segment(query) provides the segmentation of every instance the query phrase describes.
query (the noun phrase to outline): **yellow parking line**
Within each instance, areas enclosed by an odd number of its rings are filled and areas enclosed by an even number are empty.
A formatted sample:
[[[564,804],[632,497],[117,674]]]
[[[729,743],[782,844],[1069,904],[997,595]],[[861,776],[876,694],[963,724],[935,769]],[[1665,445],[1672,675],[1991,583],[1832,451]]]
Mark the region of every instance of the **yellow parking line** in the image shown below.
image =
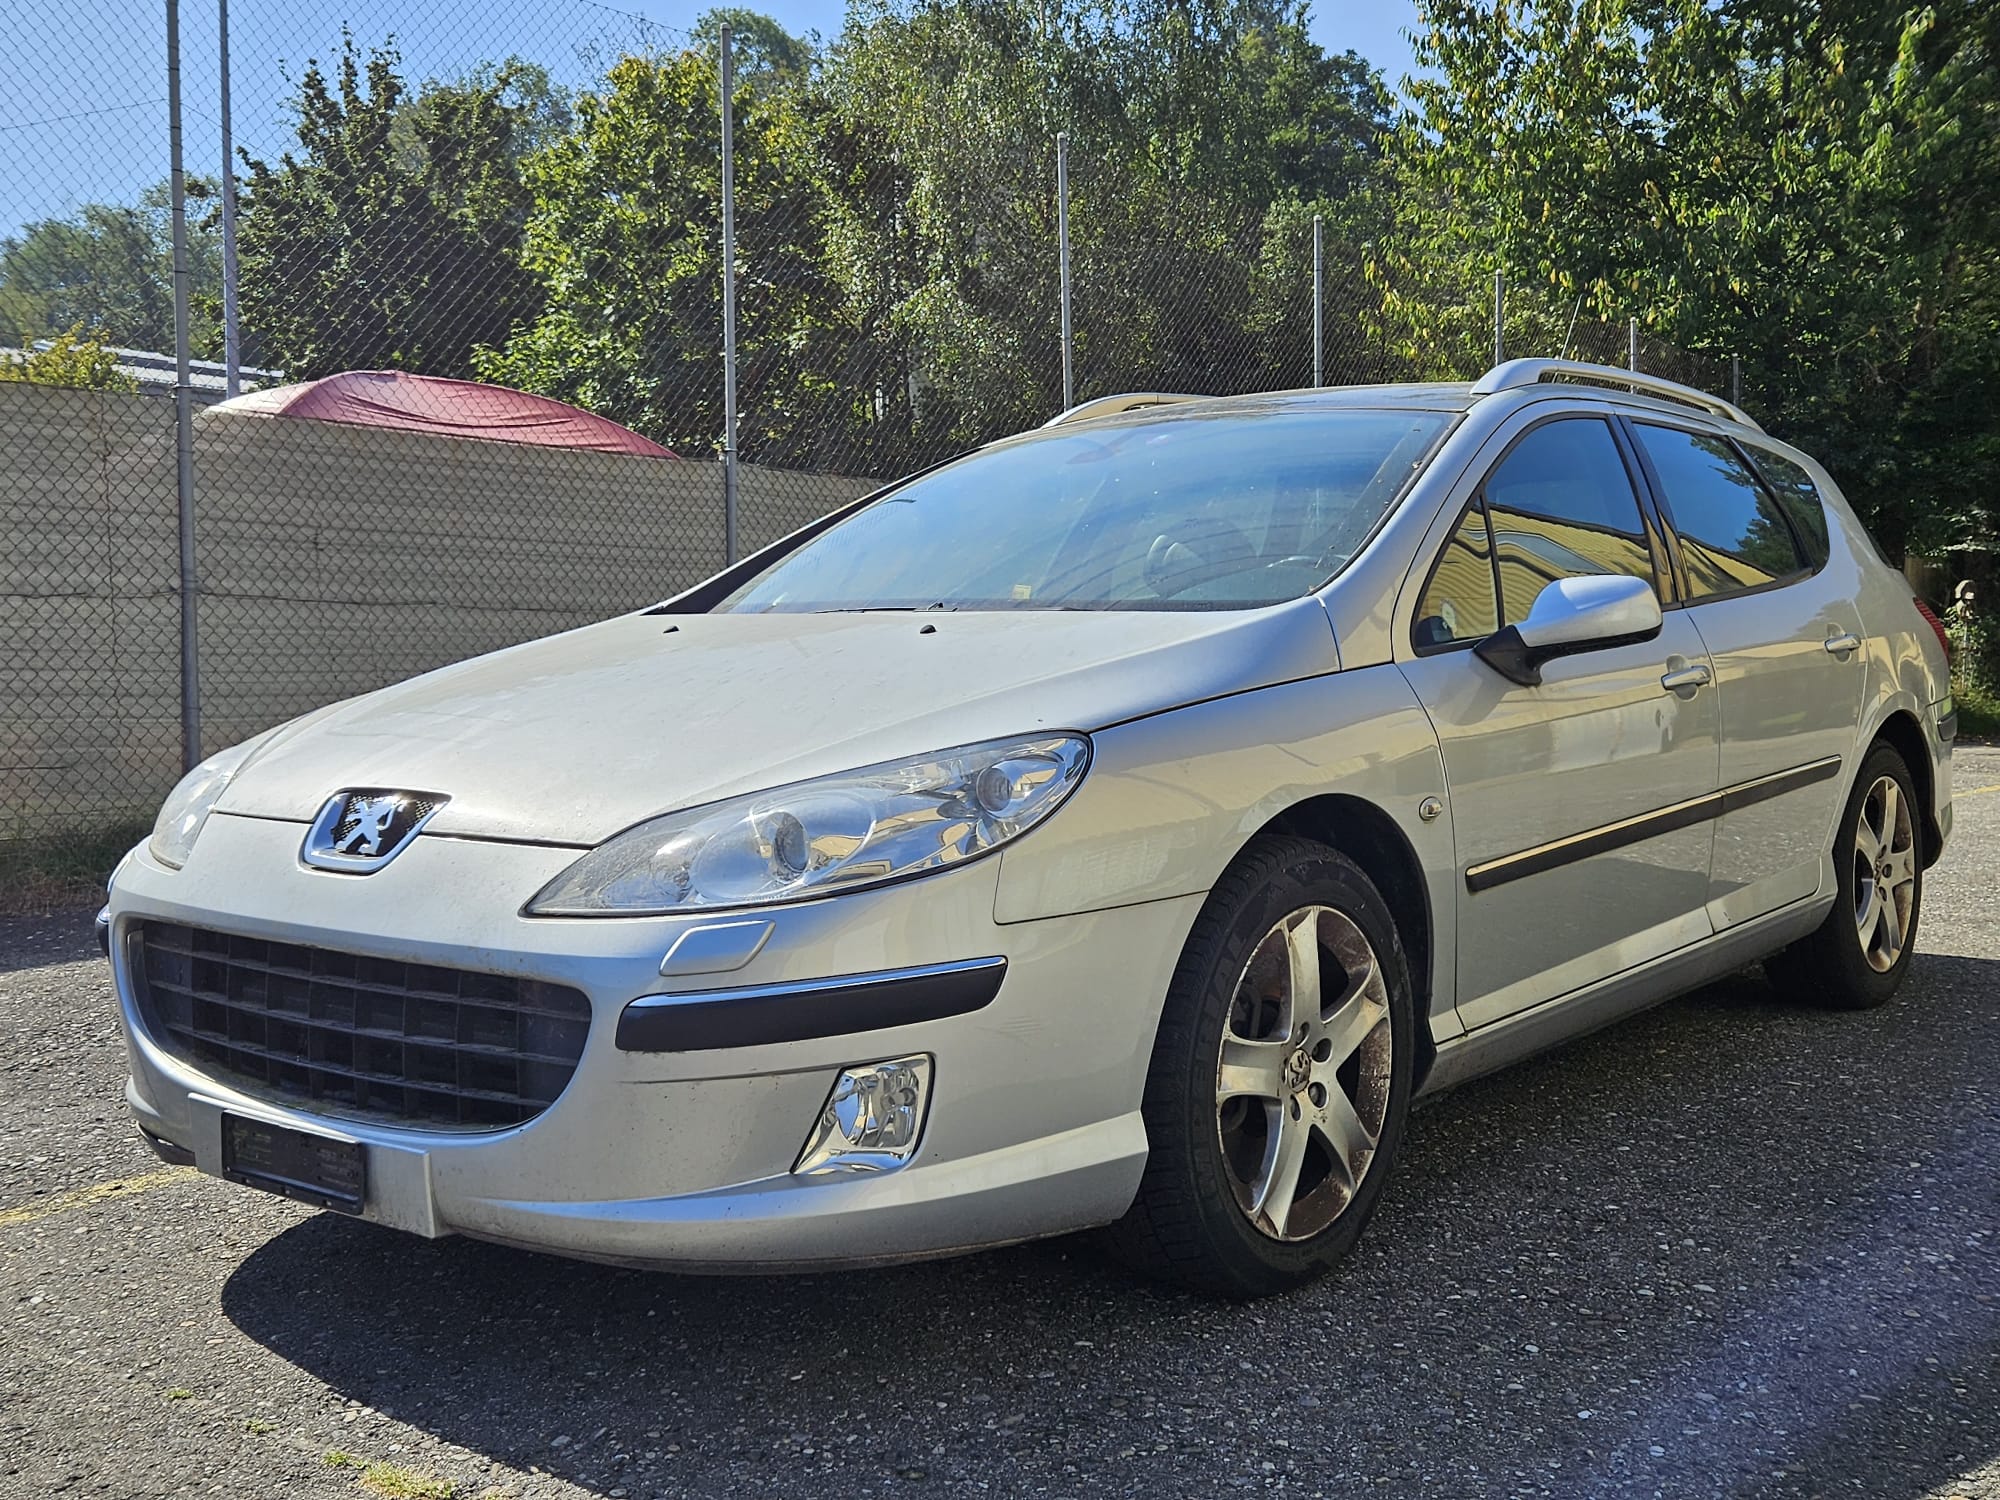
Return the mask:
[[[126,1178],[92,1184],[25,1207],[0,1211],[0,1227],[32,1222],[58,1214],[89,1206],[117,1197],[128,1196],[189,1179],[198,1175],[191,1167],[170,1167]]]
[[[2000,783],[1996,783],[1962,792],[1956,793],[1956,797],[1967,797],[1996,792],[2000,792]]]

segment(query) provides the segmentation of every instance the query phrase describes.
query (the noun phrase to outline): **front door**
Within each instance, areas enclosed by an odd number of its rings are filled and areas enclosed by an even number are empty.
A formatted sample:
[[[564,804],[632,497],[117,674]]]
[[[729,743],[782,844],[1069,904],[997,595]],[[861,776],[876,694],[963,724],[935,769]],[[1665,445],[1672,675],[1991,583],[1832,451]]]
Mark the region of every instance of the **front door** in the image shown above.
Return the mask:
[[[1468,648],[1501,625],[1522,620],[1542,587],[1560,577],[1614,573],[1646,578],[1671,602],[1663,546],[1642,512],[1625,450],[1609,421],[1574,414],[1529,425],[1509,441],[1444,541],[1418,600],[1403,670],[1439,734],[1458,861],[1458,1009],[1468,1029],[1490,1023],[1709,936],[1710,800],[1718,775],[1718,712],[1703,641],[1684,610],[1668,609],[1658,639],[1558,658],[1543,667],[1541,686],[1519,687],[1490,668]]]

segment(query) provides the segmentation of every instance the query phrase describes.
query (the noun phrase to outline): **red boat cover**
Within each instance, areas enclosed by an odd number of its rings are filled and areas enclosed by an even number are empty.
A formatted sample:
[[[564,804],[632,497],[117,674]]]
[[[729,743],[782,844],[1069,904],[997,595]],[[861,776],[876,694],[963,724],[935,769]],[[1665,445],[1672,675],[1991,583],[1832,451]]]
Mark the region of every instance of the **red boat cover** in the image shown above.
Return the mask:
[[[317,380],[248,393],[210,408],[211,413],[247,413],[427,432],[440,435],[671,458],[676,456],[667,448],[615,422],[554,399],[494,385],[394,371],[347,371]]]

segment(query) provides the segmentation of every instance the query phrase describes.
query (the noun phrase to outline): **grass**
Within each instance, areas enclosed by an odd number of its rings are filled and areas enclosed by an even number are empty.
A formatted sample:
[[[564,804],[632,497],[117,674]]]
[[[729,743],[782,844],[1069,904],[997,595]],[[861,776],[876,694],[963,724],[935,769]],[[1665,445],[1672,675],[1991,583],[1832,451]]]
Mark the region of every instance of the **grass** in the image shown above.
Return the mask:
[[[454,1500],[458,1489],[455,1483],[378,1461],[367,1465],[361,1476],[361,1486],[386,1500]]]
[[[323,1462],[328,1466],[338,1468],[363,1468],[363,1462],[353,1454],[336,1448],[328,1450],[323,1457]]]
[[[164,1399],[168,1401],[182,1401],[192,1399],[194,1395],[193,1391],[184,1387],[175,1387],[167,1390],[164,1394]]]
[[[274,1420],[258,1417],[252,1417],[245,1420],[244,1424],[244,1430],[255,1435],[263,1435],[275,1431],[278,1425]]]
[[[0,915],[38,915],[101,901],[106,879],[124,853],[147,836],[151,824],[133,821],[112,824],[99,829],[0,841]]]
[[[1968,688],[1953,694],[1958,716],[1958,732],[1960,736],[1978,739],[2000,738],[2000,697],[1974,689]]]

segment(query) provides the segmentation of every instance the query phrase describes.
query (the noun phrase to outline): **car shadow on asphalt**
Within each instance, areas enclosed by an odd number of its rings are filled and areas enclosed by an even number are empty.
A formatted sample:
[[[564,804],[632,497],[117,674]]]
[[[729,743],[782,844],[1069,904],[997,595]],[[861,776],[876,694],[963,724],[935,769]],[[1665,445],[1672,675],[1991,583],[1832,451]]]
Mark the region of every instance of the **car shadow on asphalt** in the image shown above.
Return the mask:
[[[1186,1494],[1195,1425],[1257,1408],[1273,1378],[1312,1397],[1310,1449],[1278,1455],[1308,1483],[1408,1472],[1395,1495],[1433,1493],[1454,1428],[1495,1474],[1531,1474],[1541,1493],[1922,1494],[2000,1454],[2000,1282],[1993,1255],[2000,1127],[1990,1074],[2000,1047],[2000,961],[1922,954],[1897,1004],[1875,1014],[1826,1016],[1783,1002],[1755,969],[1447,1096],[1420,1111],[1382,1215],[1341,1270],[1293,1296],[1248,1308],[1208,1302],[1134,1281],[1080,1237],[884,1271],[715,1280],[603,1268],[462,1240],[423,1242],[329,1214],[302,1222],[254,1250],[225,1282],[222,1310],[239,1330],[342,1395],[461,1447],[603,1492],[723,1492],[751,1465],[809,1491],[932,1474],[1088,1491],[1095,1483]]]

